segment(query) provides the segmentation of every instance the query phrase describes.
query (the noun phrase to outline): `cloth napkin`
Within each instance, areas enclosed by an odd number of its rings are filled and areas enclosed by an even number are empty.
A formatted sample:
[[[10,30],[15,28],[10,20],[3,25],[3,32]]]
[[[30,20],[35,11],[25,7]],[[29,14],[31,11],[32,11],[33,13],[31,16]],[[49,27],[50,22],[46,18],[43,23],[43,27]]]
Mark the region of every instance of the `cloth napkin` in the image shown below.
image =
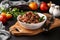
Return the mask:
[[[0,40],[6,40],[10,37],[10,33],[9,32],[5,30],[5,25],[4,27],[1,21],[0,23]]]

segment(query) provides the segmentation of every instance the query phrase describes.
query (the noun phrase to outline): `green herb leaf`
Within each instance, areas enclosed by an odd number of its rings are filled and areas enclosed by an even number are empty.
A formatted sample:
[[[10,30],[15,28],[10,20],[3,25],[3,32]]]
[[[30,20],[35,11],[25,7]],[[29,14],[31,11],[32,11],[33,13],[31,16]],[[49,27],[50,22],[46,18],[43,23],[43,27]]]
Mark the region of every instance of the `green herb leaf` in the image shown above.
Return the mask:
[[[43,21],[44,16],[42,16],[39,20],[40,22]]]

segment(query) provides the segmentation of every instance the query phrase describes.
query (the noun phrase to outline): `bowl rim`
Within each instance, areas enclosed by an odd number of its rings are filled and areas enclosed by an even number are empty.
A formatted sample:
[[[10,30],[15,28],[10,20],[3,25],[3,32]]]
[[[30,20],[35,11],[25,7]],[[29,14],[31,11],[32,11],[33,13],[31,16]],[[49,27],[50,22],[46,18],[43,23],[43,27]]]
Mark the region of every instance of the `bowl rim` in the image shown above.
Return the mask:
[[[37,12],[38,16],[39,14],[44,16],[45,17],[44,21],[37,23],[31,23],[31,24],[24,22],[19,21],[19,16],[22,16],[20,15],[17,16],[17,20],[19,23],[23,23],[29,25],[36,25],[41,23],[46,22],[47,18],[46,15],[45,15],[41,13]],[[41,17],[41,16],[40,15],[40,17]]]

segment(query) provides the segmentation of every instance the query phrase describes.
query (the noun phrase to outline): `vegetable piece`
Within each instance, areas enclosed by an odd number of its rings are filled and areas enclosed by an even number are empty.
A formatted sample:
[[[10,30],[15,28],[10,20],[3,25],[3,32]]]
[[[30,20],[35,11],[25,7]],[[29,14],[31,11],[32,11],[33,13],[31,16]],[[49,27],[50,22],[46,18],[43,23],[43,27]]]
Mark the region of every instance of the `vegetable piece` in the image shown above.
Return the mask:
[[[5,16],[1,15],[0,16],[0,22],[1,20],[3,24],[6,23],[7,19]]]
[[[51,7],[52,2],[51,0],[48,4],[47,2],[48,7]]]
[[[2,12],[1,15],[6,17],[6,12]]]
[[[44,12],[46,12],[48,10],[48,6],[46,2],[42,2],[40,5],[40,10]]]
[[[6,14],[7,19],[13,18],[12,17],[12,15],[8,13],[9,14]]]
[[[35,10],[39,9],[38,8],[38,6],[36,2],[30,2],[29,5],[30,9]]]
[[[19,9],[15,8],[13,8],[12,11],[17,12],[19,12]]]
[[[43,18],[45,17],[43,15],[39,20],[40,22],[44,20]]]

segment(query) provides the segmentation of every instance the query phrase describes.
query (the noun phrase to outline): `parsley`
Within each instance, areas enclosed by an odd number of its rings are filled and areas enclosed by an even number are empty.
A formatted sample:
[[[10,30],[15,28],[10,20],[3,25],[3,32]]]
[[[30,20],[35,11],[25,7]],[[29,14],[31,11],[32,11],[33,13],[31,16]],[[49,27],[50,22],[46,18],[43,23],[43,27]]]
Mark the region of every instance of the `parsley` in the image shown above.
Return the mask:
[[[42,16],[39,20],[40,22],[43,21],[44,16]]]

